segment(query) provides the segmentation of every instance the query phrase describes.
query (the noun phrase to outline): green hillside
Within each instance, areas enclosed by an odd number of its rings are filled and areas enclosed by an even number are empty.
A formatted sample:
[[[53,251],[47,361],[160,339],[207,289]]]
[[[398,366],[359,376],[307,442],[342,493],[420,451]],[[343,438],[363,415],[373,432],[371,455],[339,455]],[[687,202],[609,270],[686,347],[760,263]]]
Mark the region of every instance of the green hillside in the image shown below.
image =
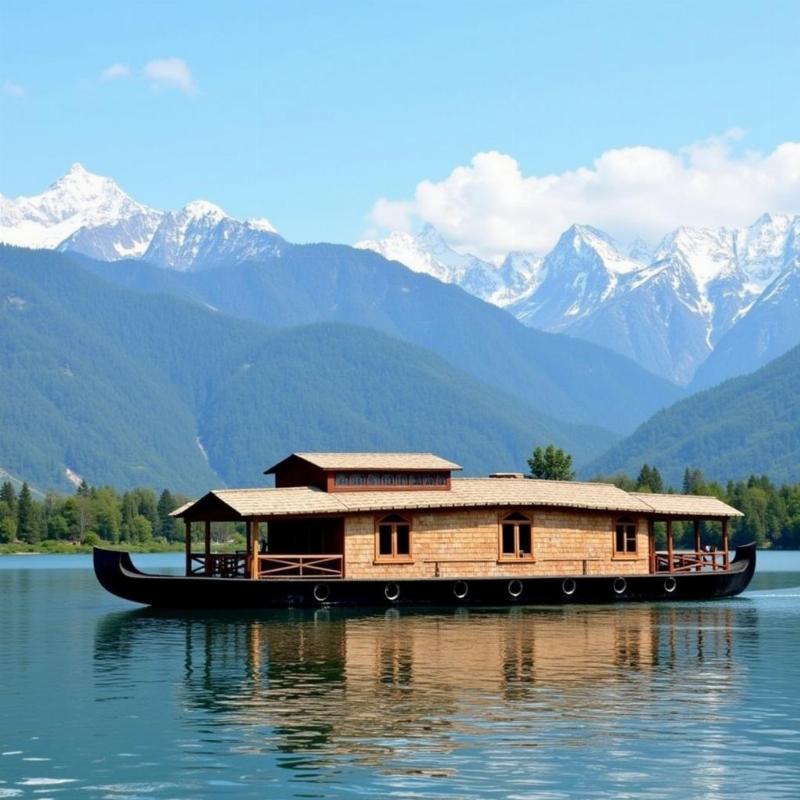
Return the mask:
[[[521,401],[462,372],[434,354],[372,330],[334,324],[276,331],[170,297],[122,289],[88,273],[64,254],[0,247],[0,452],[0,467],[41,487],[68,488],[67,468],[93,483],[119,486],[156,485],[194,493],[210,485],[259,483],[263,467],[294,449],[434,449],[462,463],[468,472],[520,468],[533,443],[554,442],[573,451],[578,459],[593,456],[607,447],[614,436],[599,429],[557,422]]]
[[[800,481],[800,346],[749,375],[730,380],[714,388],[692,396],[658,413],[630,436],[615,445],[605,454],[581,470],[586,475],[624,471],[635,475],[643,463],[657,466],[669,483],[679,486],[685,466],[700,467],[707,477],[722,481],[746,477],[751,474],[767,474],[775,481]]]
[[[596,425],[625,433],[682,394],[678,387],[644,370],[633,361],[589,342],[527,328],[509,314],[466,293],[460,288],[414,272],[375,253],[339,245],[287,245],[281,255],[261,262],[182,273],[133,262],[99,263],[84,259],[87,268],[127,287],[167,293],[214,307],[228,314],[278,327],[335,321],[369,327],[436,352],[454,366],[513,395],[547,415],[578,423]]]

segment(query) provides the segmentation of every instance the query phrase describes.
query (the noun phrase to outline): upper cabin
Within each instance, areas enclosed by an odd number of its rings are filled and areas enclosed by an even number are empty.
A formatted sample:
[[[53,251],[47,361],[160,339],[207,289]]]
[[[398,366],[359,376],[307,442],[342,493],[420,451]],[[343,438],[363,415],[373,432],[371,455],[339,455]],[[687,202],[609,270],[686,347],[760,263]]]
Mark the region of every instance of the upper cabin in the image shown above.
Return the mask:
[[[730,519],[742,513],[713,497],[627,492],[611,484],[526,479],[521,473],[498,472],[486,477],[452,477],[459,465],[431,453],[292,453],[264,472],[275,476],[275,488],[215,490],[172,513],[186,522],[186,574],[260,579],[279,578],[409,578],[574,575],[630,575],[689,570],[728,569],[728,528]],[[246,534],[246,549],[237,555],[211,553],[212,525],[218,522],[243,522]],[[673,547],[672,524],[680,520],[693,525],[693,550],[678,552]],[[702,522],[713,522],[720,534],[721,550],[709,554],[701,545]],[[193,551],[192,532],[197,523],[203,526],[203,552]],[[667,549],[656,551],[655,523],[663,523]]]
[[[451,472],[461,470],[461,466],[431,453],[301,453],[292,454],[266,470],[263,474],[274,474],[276,488],[298,487],[303,486],[316,487],[327,492],[421,490],[449,490],[451,486]]]

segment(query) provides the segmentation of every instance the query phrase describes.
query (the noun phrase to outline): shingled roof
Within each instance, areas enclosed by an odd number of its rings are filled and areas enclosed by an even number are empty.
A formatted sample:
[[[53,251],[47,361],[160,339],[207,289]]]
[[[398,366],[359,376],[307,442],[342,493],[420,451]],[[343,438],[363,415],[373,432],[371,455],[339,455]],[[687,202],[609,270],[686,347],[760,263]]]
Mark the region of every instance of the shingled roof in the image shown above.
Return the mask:
[[[398,471],[419,471],[462,470],[461,466],[431,453],[401,453],[371,452],[349,453],[300,452],[292,454],[266,470],[264,474],[270,474],[290,459],[299,458],[323,470],[375,470]]]
[[[689,518],[700,517],[709,519],[742,516],[741,512],[713,497],[664,494],[629,493],[611,484],[520,479],[461,478],[452,480],[452,488],[448,491],[397,490],[393,491],[364,491],[348,493],[329,493],[313,487],[242,489],[215,490],[202,499],[215,498],[239,516],[265,518],[294,516],[339,515],[364,512],[453,508],[522,507],[548,507]],[[173,516],[183,517],[195,504],[191,503],[173,511]]]

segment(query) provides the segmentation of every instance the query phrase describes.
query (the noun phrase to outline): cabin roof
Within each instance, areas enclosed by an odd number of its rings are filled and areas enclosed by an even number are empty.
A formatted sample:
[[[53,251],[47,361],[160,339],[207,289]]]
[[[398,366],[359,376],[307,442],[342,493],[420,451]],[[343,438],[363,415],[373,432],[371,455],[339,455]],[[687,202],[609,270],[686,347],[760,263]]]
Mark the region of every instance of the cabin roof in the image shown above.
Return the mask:
[[[354,453],[340,452],[331,453],[315,452],[300,452],[292,454],[266,470],[264,474],[272,474],[291,459],[301,459],[323,470],[388,470],[393,471],[462,470],[461,466],[431,453],[416,453],[358,452]]]
[[[632,496],[640,499],[652,508],[656,514],[680,518],[689,518],[693,517],[714,518],[743,517],[743,513],[713,496],[705,496],[673,494],[638,493],[630,492]]]
[[[272,517],[451,508],[510,507],[558,507],[567,509],[608,511],[620,513],[651,514],[688,518],[696,517],[717,518],[741,516],[740,512],[716,498],[699,496],[629,493],[611,484],[522,479],[458,478],[453,480],[450,491],[368,491],[348,493],[329,493],[314,487],[302,487],[217,490],[209,494],[242,517]],[[188,504],[173,512],[173,516],[184,516],[195,504]]]

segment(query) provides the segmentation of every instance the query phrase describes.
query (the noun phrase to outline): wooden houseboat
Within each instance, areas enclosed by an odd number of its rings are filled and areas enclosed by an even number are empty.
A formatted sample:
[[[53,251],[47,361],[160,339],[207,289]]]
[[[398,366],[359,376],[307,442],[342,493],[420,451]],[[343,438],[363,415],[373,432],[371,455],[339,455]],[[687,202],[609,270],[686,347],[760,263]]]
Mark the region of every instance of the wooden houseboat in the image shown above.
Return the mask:
[[[475,605],[608,602],[631,600],[707,599],[738,594],[749,584],[755,569],[755,545],[739,546],[733,559],[729,554],[729,522],[742,513],[714,497],[626,492],[611,484],[531,480],[518,473],[497,473],[484,478],[458,478],[451,475],[461,467],[431,453],[294,453],[265,471],[276,479],[274,488],[216,490],[172,512],[185,523],[186,551],[185,576],[149,575],[136,570],[128,553],[95,548],[94,569],[104,588],[131,601],[162,607],[268,607],[348,605]],[[212,524],[219,522],[244,522],[247,548],[240,553],[212,553]],[[673,545],[673,522],[693,523],[694,548],[678,552]],[[701,542],[702,521],[719,525],[721,548],[711,550]],[[666,550],[656,550],[655,524],[665,523]],[[195,552],[192,533],[202,528],[203,551]]]

